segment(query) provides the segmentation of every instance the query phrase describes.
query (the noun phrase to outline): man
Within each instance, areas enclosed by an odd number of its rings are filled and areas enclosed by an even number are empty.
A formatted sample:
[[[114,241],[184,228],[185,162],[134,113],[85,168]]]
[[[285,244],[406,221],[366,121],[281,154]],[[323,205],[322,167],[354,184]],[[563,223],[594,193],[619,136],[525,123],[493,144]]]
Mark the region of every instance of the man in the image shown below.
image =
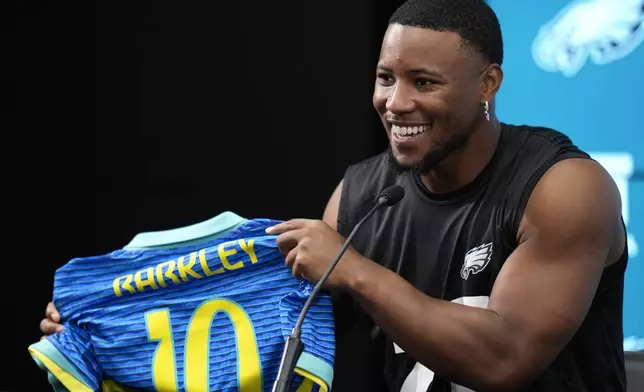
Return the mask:
[[[279,234],[278,243],[294,276],[318,281],[359,219],[369,210],[380,191],[394,182],[403,186],[407,194],[398,205],[378,211],[363,227],[329,279],[326,287],[336,291],[337,347],[334,391],[541,391],[625,391],[621,319],[623,280],[628,255],[619,194],[609,174],[561,133],[551,129],[503,124],[495,117],[495,96],[502,83],[502,33],[494,12],[481,0],[409,0],[394,13],[382,43],[373,100],[391,142],[387,152],[350,167],[329,201],[322,220],[295,219],[273,227],[267,232]],[[50,334],[58,327],[51,303],[40,329]],[[534,110],[547,110],[547,102]]]

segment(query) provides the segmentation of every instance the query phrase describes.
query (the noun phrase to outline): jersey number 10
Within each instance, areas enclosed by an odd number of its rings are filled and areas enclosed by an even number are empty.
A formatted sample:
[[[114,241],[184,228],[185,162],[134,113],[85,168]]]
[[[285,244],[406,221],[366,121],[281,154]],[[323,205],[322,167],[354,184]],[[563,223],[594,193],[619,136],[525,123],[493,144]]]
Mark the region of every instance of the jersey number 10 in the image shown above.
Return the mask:
[[[185,340],[184,384],[186,391],[209,391],[209,379],[210,327],[212,318],[220,311],[226,312],[234,327],[237,351],[238,365],[238,386],[240,392],[262,392],[262,370],[253,325],[243,308],[231,301],[220,299],[213,299],[203,303],[195,310],[188,325]],[[149,339],[159,342],[153,360],[153,379],[156,390],[178,392],[178,385],[175,358],[174,342],[169,311],[165,309],[146,313],[145,317]]]

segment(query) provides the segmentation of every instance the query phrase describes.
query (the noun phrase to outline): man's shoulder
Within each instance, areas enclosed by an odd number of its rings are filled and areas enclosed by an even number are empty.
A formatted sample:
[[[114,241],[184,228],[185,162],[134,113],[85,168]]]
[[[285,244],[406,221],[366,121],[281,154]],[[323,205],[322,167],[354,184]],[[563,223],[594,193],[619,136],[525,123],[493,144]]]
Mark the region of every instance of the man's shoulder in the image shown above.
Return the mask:
[[[501,144],[500,165],[511,169],[514,174],[514,181],[521,190],[526,186],[530,189],[530,183],[537,180],[553,165],[560,161],[570,158],[578,158],[589,159],[590,155],[574,143],[572,139],[564,132],[550,127],[530,125],[513,125],[503,124],[504,128]]]
[[[378,154],[349,165],[345,171],[343,178],[343,194],[353,188],[358,188],[362,191],[372,188],[381,188],[385,186],[391,185],[392,181],[395,181],[398,173],[395,167],[391,162],[392,158],[389,152],[386,150]]]
[[[509,137],[516,144],[517,139],[521,140],[526,148],[547,148],[552,147],[554,148],[575,149],[583,153],[583,151],[576,145],[571,137],[563,130],[558,129],[546,126],[521,124],[521,125],[502,123],[502,125]]]
[[[346,172],[353,171],[357,171],[369,169],[383,165],[388,163],[389,159],[389,154],[387,150],[379,153],[350,164],[347,168]]]
[[[342,182],[342,188],[338,203],[338,229],[343,233],[343,228],[352,227],[352,223],[355,217],[364,215],[371,206],[373,202],[381,191],[397,182],[398,172],[395,167],[390,161],[390,156],[388,151],[383,152],[357,162],[351,165],[346,169]]]

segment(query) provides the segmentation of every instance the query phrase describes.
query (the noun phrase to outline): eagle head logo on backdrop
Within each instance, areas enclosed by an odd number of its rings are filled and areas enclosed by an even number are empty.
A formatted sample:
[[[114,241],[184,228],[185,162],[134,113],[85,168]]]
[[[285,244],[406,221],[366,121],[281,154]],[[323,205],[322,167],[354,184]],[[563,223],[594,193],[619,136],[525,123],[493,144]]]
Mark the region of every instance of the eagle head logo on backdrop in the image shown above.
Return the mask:
[[[559,72],[568,77],[572,77],[583,68],[589,59],[597,65],[607,64],[625,57],[639,46],[644,39],[644,0],[576,0],[564,8],[550,21],[541,27],[532,46],[532,55],[538,67],[549,72]]]

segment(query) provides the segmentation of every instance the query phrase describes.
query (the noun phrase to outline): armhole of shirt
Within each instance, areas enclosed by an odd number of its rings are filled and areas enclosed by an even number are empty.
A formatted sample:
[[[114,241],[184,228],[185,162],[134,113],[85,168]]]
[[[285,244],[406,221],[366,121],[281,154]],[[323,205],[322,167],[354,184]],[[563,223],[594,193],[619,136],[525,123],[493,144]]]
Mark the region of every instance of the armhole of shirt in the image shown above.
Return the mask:
[[[518,236],[520,224],[527,207],[528,202],[535,188],[546,172],[556,164],[564,160],[573,158],[586,159],[592,159],[588,156],[574,151],[567,151],[556,155],[543,164],[530,176],[525,185],[516,202],[516,209],[510,224],[509,240],[511,240],[514,245],[518,245]]]
[[[375,177],[374,170],[380,170],[383,166],[383,160],[387,159],[382,153],[350,166],[346,169],[343,178],[343,183],[338,210],[338,232],[347,237],[359,218],[366,214],[376,200],[377,196],[381,189],[373,190],[383,183],[381,186],[387,186],[392,184],[387,183],[387,173]],[[353,216],[354,221],[348,217]]]
[[[352,174],[354,170],[354,166],[350,166],[346,170],[342,180],[343,184],[341,191],[340,198],[338,206],[337,229],[338,232],[345,236],[349,233],[345,233],[346,227],[350,226],[347,219],[348,194],[350,193],[350,189],[352,185],[351,180]]]

